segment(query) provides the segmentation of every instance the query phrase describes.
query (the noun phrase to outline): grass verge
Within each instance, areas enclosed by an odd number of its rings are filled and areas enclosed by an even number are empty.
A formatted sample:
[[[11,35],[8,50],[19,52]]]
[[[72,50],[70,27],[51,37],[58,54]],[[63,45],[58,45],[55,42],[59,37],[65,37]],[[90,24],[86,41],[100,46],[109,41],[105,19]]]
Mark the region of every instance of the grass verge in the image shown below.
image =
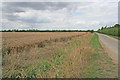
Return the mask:
[[[116,36],[114,36],[106,34],[107,35],[116,39],[120,40],[120,37]]]
[[[116,39],[120,40],[120,37],[107,34],[105,34],[103,35],[107,35]],[[104,33],[101,33],[99,34],[103,34]]]
[[[86,67],[86,72],[85,72],[83,77],[88,78],[117,78],[118,76],[116,69],[116,64],[113,63],[111,58],[104,52],[104,50],[99,41],[99,38],[97,34],[96,33],[92,39],[91,38],[90,45],[94,47],[95,51],[95,53],[91,59],[90,62],[89,67]]]

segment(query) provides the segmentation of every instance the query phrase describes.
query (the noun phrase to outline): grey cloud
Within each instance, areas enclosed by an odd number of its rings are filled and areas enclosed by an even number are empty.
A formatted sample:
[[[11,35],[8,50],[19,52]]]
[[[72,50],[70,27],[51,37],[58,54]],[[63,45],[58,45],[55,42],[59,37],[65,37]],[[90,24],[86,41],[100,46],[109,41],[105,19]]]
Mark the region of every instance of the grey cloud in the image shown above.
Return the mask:
[[[26,12],[30,9],[37,10],[50,10],[52,12],[54,10],[59,10],[64,8],[68,8],[68,6],[72,3],[62,2],[4,2],[3,5],[3,18],[5,18],[11,21],[19,20],[25,22],[23,21],[30,23],[50,23],[51,21],[46,19],[42,19],[38,21],[37,21],[36,17],[34,17],[31,19],[27,18],[29,19],[24,19],[23,17],[23,19],[16,15],[13,14],[16,13]]]
[[[3,9],[1,10],[5,13],[10,13],[19,12],[23,12],[26,11],[19,6],[13,5],[16,3],[14,2],[6,2],[8,3],[4,2],[3,5]]]
[[[38,19],[37,16],[35,16],[31,18],[22,18],[16,15],[12,15],[8,14],[2,17],[5,19],[6,19],[6,18],[11,21],[20,21],[28,23],[48,23],[53,22],[49,19]]]
[[[9,19],[7,20],[14,21],[19,20],[19,17],[17,15],[7,14],[3,14],[2,18],[5,19]]]
[[[20,19],[24,22],[31,23],[51,23],[52,21],[48,19],[42,19],[38,20],[34,18],[30,18],[32,19]]]
[[[11,12],[21,12],[25,11],[25,8],[30,8],[36,10],[58,10],[64,8],[65,8],[71,3],[63,2],[58,2],[60,3],[56,2],[7,2],[3,3],[4,6],[3,11],[8,12],[6,11]]]
[[[118,2],[118,22],[120,25],[120,2]]]

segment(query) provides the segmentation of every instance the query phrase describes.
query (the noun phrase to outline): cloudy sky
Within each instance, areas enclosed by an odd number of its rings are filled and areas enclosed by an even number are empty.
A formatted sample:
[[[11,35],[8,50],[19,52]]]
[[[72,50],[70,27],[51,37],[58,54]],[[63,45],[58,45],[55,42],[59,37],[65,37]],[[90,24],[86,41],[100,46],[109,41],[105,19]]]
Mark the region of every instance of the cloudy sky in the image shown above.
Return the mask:
[[[118,23],[118,2],[4,2],[2,5],[2,25],[2,29],[38,29],[42,30],[63,29],[74,29],[85,30],[92,29],[96,30],[106,25],[111,26],[117,23]]]

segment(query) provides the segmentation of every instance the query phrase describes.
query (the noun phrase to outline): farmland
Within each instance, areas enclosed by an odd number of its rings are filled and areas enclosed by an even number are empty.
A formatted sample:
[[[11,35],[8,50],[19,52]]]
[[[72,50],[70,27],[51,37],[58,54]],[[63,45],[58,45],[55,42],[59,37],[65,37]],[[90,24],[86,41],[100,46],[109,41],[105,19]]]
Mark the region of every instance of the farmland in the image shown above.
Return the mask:
[[[117,77],[117,65],[112,62],[112,60],[107,54],[104,50],[99,41],[98,35],[93,33],[85,32],[25,32],[27,33],[21,32],[3,32],[2,35],[2,42],[3,40],[2,49],[2,58],[3,56],[2,65],[3,67],[2,72],[3,78],[52,78],[106,78],[110,77],[114,78]]]
[[[11,32],[13,33],[9,32],[6,32],[2,34],[2,37],[3,47],[6,46],[4,47],[8,49],[6,50],[15,50],[17,49],[18,51],[26,47],[33,47],[37,46],[40,47],[44,46],[45,43],[54,41],[56,42],[58,40],[64,40],[64,39],[73,37],[78,36],[85,34],[87,33],[84,32],[80,33],[74,32],[70,33],[70,32],[63,33],[65,32],[54,32],[56,33],[52,32],[42,32],[44,33],[40,32],[35,33],[37,32],[26,32],[28,33],[22,32]]]

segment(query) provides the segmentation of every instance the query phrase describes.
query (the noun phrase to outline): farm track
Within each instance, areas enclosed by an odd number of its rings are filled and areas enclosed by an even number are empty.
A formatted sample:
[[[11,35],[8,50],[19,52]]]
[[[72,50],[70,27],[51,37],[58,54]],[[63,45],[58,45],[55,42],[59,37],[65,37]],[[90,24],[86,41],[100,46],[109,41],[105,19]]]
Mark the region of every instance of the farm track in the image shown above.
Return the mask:
[[[67,32],[58,33],[60,32],[54,33],[50,33],[46,32],[44,33],[3,33],[2,39],[3,43],[2,46],[4,47],[1,49],[4,49],[4,54],[16,53],[20,53],[24,51],[25,49],[38,47],[39,48],[43,47],[48,44],[52,42],[59,42],[71,40],[73,38],[85,35],[88,33],[86,32],[75,32],[71,33]],[[23,39],[20,38],[24,37],[23,38]],[[18,40],[15,39],[19,38],[18,39]],[[45,39],[44,37],[45,34]],[[21,42],[22,40],[22,44]],[[46,35],[47,34],[49,35]],[[38,37],[40,38],[37,38]],[[37,39],[34,39],[35,38]]]

